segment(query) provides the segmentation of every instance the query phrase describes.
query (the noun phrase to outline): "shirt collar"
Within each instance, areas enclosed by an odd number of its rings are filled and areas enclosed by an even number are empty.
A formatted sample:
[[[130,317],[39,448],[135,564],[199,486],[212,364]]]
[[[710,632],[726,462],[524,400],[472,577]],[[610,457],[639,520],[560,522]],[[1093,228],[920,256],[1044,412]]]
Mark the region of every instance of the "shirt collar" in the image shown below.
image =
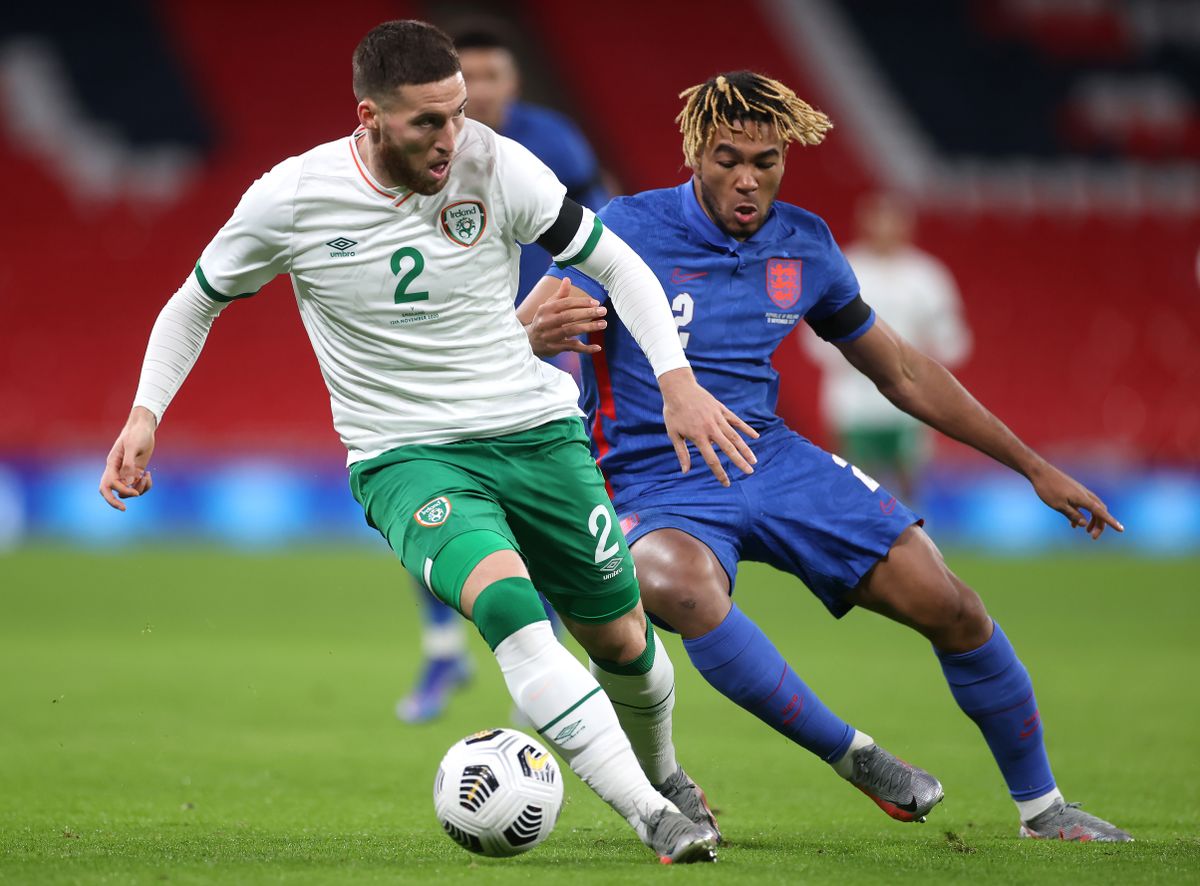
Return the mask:
[[[701,205],[695,191],[693,180],[690,178],[678,187],[681,197],[683,217],[686,225],[705,243],[722,253],[737,254],[744,250],[752,250],[761,243],[771,243],[775,239],[780,221],[774,205],[770,208],[764,225],[745,241],[740,241],[726,233],[710,218]]]

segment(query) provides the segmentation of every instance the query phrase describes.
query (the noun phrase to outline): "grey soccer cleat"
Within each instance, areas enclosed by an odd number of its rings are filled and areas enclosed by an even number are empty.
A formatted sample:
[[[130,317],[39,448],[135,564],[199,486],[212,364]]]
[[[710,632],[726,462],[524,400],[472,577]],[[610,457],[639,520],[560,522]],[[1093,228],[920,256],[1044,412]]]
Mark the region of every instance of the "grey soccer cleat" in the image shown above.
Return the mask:
[[[706,862],[716,862],[717,838],[711,828],[694,822],[682,813],[663,807],[642,819],[642,839],[656,854],[662,864]]]
[[[939,781],[926,771],[908,764],[873,743],[854,752],[853,771],[848,781],[869,797],[893,819],[906,822],[924,822],[931,809],[944,798],[944,791]]]
[[[1066,803],[1059,799],[1048,809],[1028,821],[1022,822],[1020,833],[1021,838],[1046,839],[1081,842],[1131,842],[1135,838],[1108,822],[1082,811],[1079,803]]]
[[[663,784],[654,786],[659,793],[674,804],[680,812],[696,824],[707,827],[712,831],[718,844],[721,842],[721,833],[714,815],[703,791],[686,773],[680,765],[676,770]]]

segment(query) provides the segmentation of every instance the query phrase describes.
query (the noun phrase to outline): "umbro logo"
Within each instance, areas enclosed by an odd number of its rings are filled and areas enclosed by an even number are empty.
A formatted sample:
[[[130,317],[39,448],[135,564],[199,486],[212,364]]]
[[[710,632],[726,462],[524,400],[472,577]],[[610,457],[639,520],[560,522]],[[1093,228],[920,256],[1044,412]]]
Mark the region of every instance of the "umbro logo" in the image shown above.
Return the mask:
[[[586,727],[582,725],[582,720],[577,720],[561,728],[557,735],[552,740],[553,744],[560,745],[574,737],[583,731]]]
[[[623,558],[618,557],[612,559],[605,563],[600,567],[603,572],[610,573],[619,569],[623,561]]]
[[[357,245],[357,241],[344,237],[339,237],[333,240],[329,241],[325,245],[331,247],[334,251],[330,253],[330,257],[347,257],[354,256],[355,252],[351,249]]]

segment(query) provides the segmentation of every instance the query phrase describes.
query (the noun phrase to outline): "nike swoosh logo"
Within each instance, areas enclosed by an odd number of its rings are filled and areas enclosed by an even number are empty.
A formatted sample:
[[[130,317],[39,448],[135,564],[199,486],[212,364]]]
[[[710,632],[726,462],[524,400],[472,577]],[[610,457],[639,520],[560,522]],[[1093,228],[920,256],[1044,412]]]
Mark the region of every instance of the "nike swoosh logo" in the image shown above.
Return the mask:
[[[895,804],[899,810],[910,813],[915,813],[917,809],[917,802],[914,794],[908,803],[904,804]]]
[[[680,268],[677,267],[672,269],[670,280],[672,283],[679,284],[688,282],[702,277],[707,276],[707,272],[685,272]]]

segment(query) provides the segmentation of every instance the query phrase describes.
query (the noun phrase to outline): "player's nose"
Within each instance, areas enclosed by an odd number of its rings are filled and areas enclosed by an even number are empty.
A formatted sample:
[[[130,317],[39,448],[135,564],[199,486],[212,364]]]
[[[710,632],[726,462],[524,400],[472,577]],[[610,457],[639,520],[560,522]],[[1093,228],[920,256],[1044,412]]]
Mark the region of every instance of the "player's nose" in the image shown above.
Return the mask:
[[[750,193],[758,189],[758,180],[748,172],[738,177],[735,183],[735,188],[742,193]]]

